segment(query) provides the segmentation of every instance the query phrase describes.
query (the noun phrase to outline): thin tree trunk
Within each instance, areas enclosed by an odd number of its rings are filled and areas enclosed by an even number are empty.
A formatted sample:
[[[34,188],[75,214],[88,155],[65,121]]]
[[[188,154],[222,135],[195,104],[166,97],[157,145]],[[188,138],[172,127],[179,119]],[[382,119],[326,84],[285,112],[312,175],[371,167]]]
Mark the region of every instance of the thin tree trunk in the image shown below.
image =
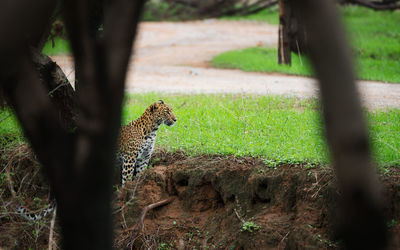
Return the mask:
[[[287,0],[279,0],[279,20],[278,53],[278,64],[286,64],[290,65],[291,63],[291,56],[290,43],[291,45],[290,36],[291,14],[291,5],[289,5]]]

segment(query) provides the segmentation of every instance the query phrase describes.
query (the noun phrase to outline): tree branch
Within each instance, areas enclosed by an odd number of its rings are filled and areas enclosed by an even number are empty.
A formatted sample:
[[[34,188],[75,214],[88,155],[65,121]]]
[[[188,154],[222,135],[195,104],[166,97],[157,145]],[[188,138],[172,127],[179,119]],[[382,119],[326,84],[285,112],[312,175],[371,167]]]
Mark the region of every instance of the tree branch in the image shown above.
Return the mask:
[[[73,131],[76,127],[76,122],[78,114],[78,110],[77,101],[76,97],[75,92],[63,71],[54,61],[47,56],[43,55],[40,51],[35,48],[30,48],[30,54],[35,67],[39,72],[40,77],[42,84],[44,84],[46,90],[51,99],[52,104],[56,108],[60,122],[64,129],[68,131]]]
[[[350,3],[366,7],[371,8],[377,10],[391,10],[400,9],[400,5],[399,3],[400,1],[391,1],[387,3],[385,2],[380,3],[378,2],[373,2],[361,0],[349,0],[346,2]]]
[[[241,8],[237,9],[232,9],[221,13],[220,16],[228,15],[226,16],[235,15],[241,15],[241,16],[253,14],[259,12],[264,9],[266,9],[273,6],[278,4],[278,2],[277,0],[273,0],[269,1],[262,0],[257,2],[256,2],[242,9]]]

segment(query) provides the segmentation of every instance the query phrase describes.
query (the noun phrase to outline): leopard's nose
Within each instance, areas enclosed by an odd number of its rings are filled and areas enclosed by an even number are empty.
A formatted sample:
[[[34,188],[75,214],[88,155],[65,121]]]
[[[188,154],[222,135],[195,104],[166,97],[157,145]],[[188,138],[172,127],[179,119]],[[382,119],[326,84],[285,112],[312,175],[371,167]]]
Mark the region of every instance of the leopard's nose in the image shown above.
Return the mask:
[[[176,122],[177,120],[177,118],[173,118],[173,121]]]

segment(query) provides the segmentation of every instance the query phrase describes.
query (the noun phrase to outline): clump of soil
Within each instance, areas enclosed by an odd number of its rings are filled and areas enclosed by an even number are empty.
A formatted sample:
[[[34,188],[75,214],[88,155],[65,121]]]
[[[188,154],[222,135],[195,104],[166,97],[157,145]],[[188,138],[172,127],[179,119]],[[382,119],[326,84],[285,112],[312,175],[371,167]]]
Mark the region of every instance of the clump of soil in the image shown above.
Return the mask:
[[[131,248],[136,249],[311,249],[343,248],[335,233],[336,212],[335,205],[340,192],[336,186],[334,175],[330,169],[321,167],[310,169],[299,165],[291,166],[287,165],[274,168],[266,167],[261,160],[253,158],[240,158],[221,156],[209,156],[189,157],[182,153],[173,154],[158,152],[152,159],[153,167],[146,170],[124,189],[115,192],[115,247],[119,249]],[[5,177],[1,184],[1,197],[3,204],[23,203],[30,207],[38,203],[33,197],[41,197],[41,207],[46,203],[48,194],[43,179],[38,177],[38,165],[30,151],[25,147],[17,149],[23,154],[9,153],[14,162],[6,161],[3,154],[1,165],[3,171],[11,171],[15,195],[10,190],[10,184]],[[28,222],[12,213],[11,206],[3,206],[0,218],[0,246],[8,248],[48,248],[51,215],[39,222]],[[390,175],[381,177],[387,192],[388,203],[386,210],[389,228],[392,236],[390,246],[395,249],[400,247],[399,227],[400,215],[400,185],[398,181],[400,174],[399,169],[393,169]],[[173,202],[151,210],[145,217],[143,231],[134,231],[143,208],[158,201],[173,197]],[[59,246],[59,229],[56,225],[54,239]],[[32,179],[31,188],[26,185],[26,179]]]

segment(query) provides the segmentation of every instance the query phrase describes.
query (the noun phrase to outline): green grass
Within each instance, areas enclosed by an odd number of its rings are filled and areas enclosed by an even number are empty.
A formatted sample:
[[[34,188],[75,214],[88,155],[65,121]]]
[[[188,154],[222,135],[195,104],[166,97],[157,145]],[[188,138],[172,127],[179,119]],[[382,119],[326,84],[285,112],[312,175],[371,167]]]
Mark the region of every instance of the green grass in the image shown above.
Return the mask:
[[[329,162],[325,140],[322,133],[321,119],[317,102],[311,99],[303,100],[289,98],[266,96],[216,95],[179,95],[148,94],[144,95],[135,95],[127,97],[123,112],[123,124],[127,124],[131,120],[137,118],[149,104],[161,98],[167,103],[171,104],[178,119],[177,125],[170,127],[162,126],[159,131],[157,139],[157,145],[170,151],[182,150],[191,155],[206,154],[215,154],[262,157],[271,164],[282,163],[298,163],[325,164]],[[400,160],[399,156],[400,146],[400,110],[391,110],[386,112],[380,111],[369,112],[367,116],[369,122],[370,134],[373,145],[375,160],[382,166],[400,166]]]
[[[172,105],[179,120],[175,127],[170,128],[163,126],[158,134],[158,145],[171,151],[183,150],[189,154],[219,154],[241,156],[262,156],[280,162],[322,162],[326,159],[323,146],[323,141],[320,135],[319,114],[310,110],[298,111],[291,107],[296,107],[300,110],[308,102],[291,99],[285,99],[277,97],[265,97],[253,98],[249,96],[235,96],[231,95],[221,96],[213,96],[195,95],[193,96],[163,96],[164,101]],[[147,95],[141,96],[137,95],[128,99],[124,110],[123,123],[127,122],[142,113],[144,108],[154,100],[158,99],[158,95]]]
[[[372,80],[377,80],[400,83],[400,12],[396,11],[374,11],[366,8],[354,7],[341,8],[341,12],[345,22],[353,49],[356,56],[359,76],[363,79]]]
[[[58,55],[67,54],[71,52],[71,51],[68,40],[61,38],[58,37],[54,39],[54,49],[52,43],[52,41],[51,40],[46,43],[42,51],[44,54],[49,55]]]
[[[306,57],[303,56],[301,57],[296,54],[292,53],[292,65],[279,65],[277,62],[277,49],[257,47],[239,50],[229,51],[218,55],[212,59],[212,64],[214,67],[225,68],[236,68],[245,71],[268,72],[272,72],[296,75],[307,76],[312,76],[312,70]]]
[[[18,140],[23,140],[22,135],[22,130],[19,125],[19,123],[14,114],[14,113],[9,110],[2,110],[0,107],[0,148],[5,147],[5,145],[13,141]]]
[[[375,11],[361,7],[350,6],[340,8],[341,15],[349,36],[354,55],[359,79],[400,83],[400,25],[400,12],[396,11]],[[292,67],[277,65],[277,50],[272,48],[257,48],[259,47],[226,52],[216,56],[212,60],[212,65],[216,67],[229,68],[237,68],[246,71],[269,72],[275,72],[308,76],[312,75],[309,65],[302,56],[303,65],[300,61],[296,54],[292,53]],[[278,12],[267,12],[265,11],[245,18],[249,20],[257,20],[275,23],[278,18]],[[243,19],[243,17],[232,17],[229,19]]]
[[[160,99],[171,105],[178,118],[177,124],[172,127],[161,126],[157,139],[157,146],[172,152],[182,150],[191,155],[214,154],[261,157],[271,165],[282,163],[327,164],[329,160],[321,122],[321,118],[317,101],[310,99],[302,100],[298,99],[268,96],[216,95],[170,95],[153,93],[143,95],[137,94],[127,96],[123,110],[122,124],[126,124],[140,116],[148,105]],[[374,157],[380,166],[400,166],[400,110],[391,110],[387,111],[376,111],[367,113],[370,131],[370,135],[374,151]],[[4,137],[23,137],[13,116],[9,118],[0,124],[0,143]],[[0,113],[0,117],[4,117],[9,114],[4,111]]]

